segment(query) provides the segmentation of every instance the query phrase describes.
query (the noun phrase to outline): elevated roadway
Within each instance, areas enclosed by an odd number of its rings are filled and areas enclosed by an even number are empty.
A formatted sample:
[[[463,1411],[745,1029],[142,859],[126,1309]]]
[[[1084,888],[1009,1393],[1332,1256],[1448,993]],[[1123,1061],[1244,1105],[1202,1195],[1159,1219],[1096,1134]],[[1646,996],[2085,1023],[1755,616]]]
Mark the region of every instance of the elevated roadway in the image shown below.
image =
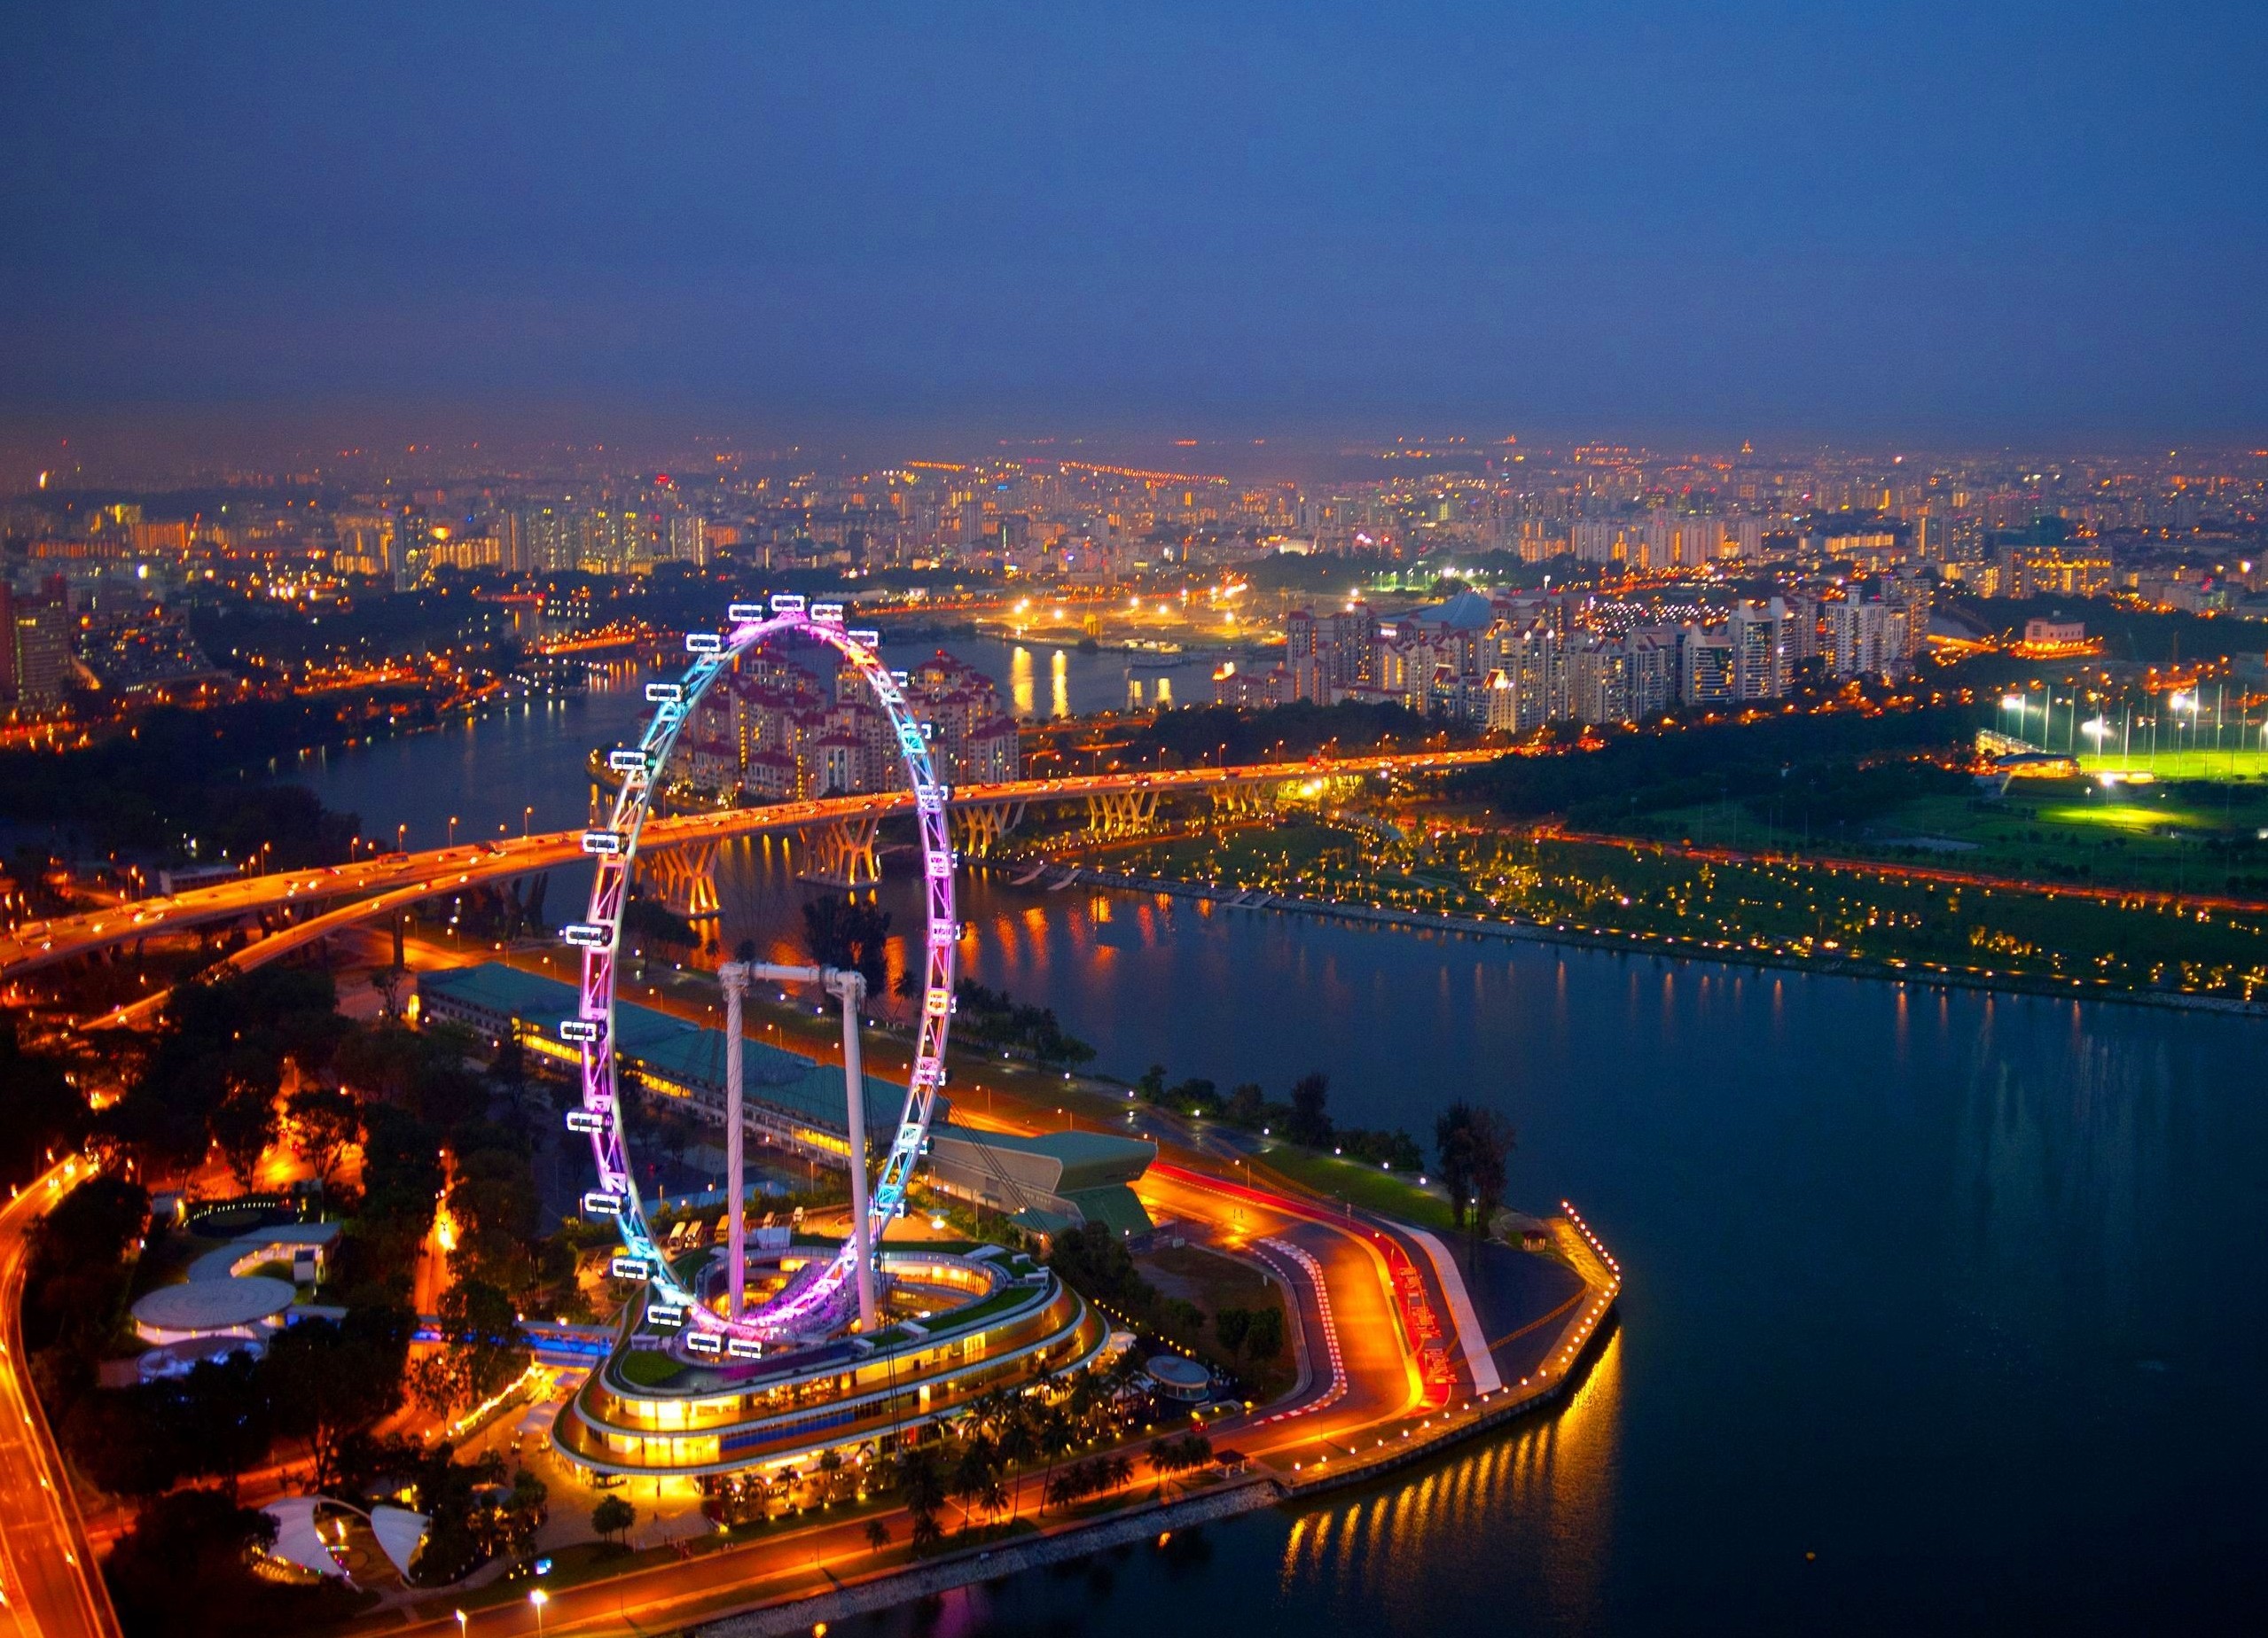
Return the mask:
[[[451,889],[578,863],[585,858],[580,829],[410,854],[395,854],[341,865],[243,877],[212,885],[22,925],[0,938],[0,979],[158,936],[250,918],[304,921],[356,901],[325,931]],[[1022,781],[954,789],[949,804],[953,809],[1055,803],[1140,793],[1174,794],[1241,786],[1393,773],[1439,772],[1497,760],[1501,749],[1421,753]],[[758,834],[892,816],[912,810],[911,792],[892,792],[669,815],[648,822],[639,845],[641,855]]]

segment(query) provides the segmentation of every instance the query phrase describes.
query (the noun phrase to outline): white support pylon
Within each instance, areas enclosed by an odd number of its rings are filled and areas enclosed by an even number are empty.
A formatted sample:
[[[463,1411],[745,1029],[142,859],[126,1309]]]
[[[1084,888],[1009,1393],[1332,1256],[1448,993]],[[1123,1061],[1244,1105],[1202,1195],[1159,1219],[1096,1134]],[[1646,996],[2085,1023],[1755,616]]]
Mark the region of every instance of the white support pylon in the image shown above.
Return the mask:
[[[875,1328],[875,1297],[869,1213],[865,1126],[863,1095],[863,1062],[859,1034],[859,1006],[865,992],[864,977],[854,970],[829,970],[825,986],[841,999],[851,1189],[851,1227],[854,1238],[857,1302],[862,1331],[871,1335]]]
[[[742,1312],[745,1275],[741,1036],[741,1000],[751,979],[782,983],[817,981],[841,1002],[853,1235],[856,1271],[856,1291],[862,1331],[873,1332],[876,1314],[863,1098],[863,1057],[859,1035],[859,1008],[865,993],[865,979],[854,970],[733,962],[719,966],[718,978],[726,997],[727,1188],[733,1203],[728,1217],[728,1316],[737,1319]]]
[[[750,976],[749,964],[735,961],[719,966],[718,978],[725,997],[725,1097],[728,1275],[727,1316],[737,1321],[743,1312],[746,1284],[745,1170],[743,1096],[743,1002]]]

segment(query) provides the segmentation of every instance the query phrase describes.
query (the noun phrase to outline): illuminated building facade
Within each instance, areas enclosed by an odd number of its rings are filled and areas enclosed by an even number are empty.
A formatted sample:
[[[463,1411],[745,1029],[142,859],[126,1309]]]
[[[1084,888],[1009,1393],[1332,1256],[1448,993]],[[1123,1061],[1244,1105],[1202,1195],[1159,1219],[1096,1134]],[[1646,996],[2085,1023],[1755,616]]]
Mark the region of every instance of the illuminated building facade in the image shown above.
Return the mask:
[[[626,1312],[621,1346],[561,1412],[553,1427],[554,1444],[565,1459],[597,1474],[687,1480],[800,1463],[830,1449],[871,1458],[899,1438],[960,1411],[987,1391],[1079,1369],[1099,1358],[1110,1338],[1106,1321],[1039,1262],[993,1245],[884,1246],[880,1257],[886,1305],[878,1330],[734,1358],[717,1349],[704,1358],[676,1316],[660,1314],[643,1298]],[[833,1248],[817,1245],[758,1255],[750,1275],[783,1285]]]

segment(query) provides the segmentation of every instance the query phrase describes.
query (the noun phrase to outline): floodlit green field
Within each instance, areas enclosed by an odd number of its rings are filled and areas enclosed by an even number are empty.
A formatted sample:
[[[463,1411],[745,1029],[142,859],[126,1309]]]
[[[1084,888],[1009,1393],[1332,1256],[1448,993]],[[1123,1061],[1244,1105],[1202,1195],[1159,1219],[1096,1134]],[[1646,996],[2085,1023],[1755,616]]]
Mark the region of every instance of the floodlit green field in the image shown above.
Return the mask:
[[[2078,760],[2083,769],[2089,774],[2125,771],[2150,774],[2162,780],[2213,780],[2268,777],[2268,749],[2235,747],[2171,750],[2162,746],[2154,757],[2143,747],[2137,745],[2122,756],[2116,751],[2105,755],[2084,755]]]

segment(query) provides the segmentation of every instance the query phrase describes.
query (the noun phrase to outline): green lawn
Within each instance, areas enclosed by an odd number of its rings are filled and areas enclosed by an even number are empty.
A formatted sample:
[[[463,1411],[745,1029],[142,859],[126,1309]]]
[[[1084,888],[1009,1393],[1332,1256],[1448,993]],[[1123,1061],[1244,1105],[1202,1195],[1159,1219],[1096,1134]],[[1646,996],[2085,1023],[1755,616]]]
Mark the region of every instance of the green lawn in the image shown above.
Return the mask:
[[[673,1357],[660,1350],[637,1350],[622,1354],[617,1362],[616,1370],[622,1379],[632,1386],[651,1388],[665,1385],[684,1374],[684,1368]]]
[[[1382,1171],[1378,1166],[1316,1152],[1279,1142],[1263,1150],[1263,1164],[1325,1198],[1339,1199],[1415,1226],[1441,1230],[1453,1228],[1448,1201],[1418,1185],[1414,1177]]]
[[[2268,850],[2257,835],[2268,823],[2268,788],[2226,784],[2202,800],[2197,786],[2159,783],[2105,787],[2091,778],[2017,782],[1998,800],[1955,794],[1924,797],[1902,804],[1853,832],[1825,836],[1769,827],[1735,802],[1639,815],[1626,831],[1653,839],[1751,852],[1872,858],[2032,881],[2178,892],[2268,893]]]
[[[2107,754],[2080,756],[2080,766],[2090,774],[2109,771],[2148,773],[2162,780],[2207,780],[2268,778],[2268,748],[2231,745],[2222,748],[2172,749],[2162,746],[2153,756],[2145,745],[2131,745],[2123,753],[2113,749]]]

